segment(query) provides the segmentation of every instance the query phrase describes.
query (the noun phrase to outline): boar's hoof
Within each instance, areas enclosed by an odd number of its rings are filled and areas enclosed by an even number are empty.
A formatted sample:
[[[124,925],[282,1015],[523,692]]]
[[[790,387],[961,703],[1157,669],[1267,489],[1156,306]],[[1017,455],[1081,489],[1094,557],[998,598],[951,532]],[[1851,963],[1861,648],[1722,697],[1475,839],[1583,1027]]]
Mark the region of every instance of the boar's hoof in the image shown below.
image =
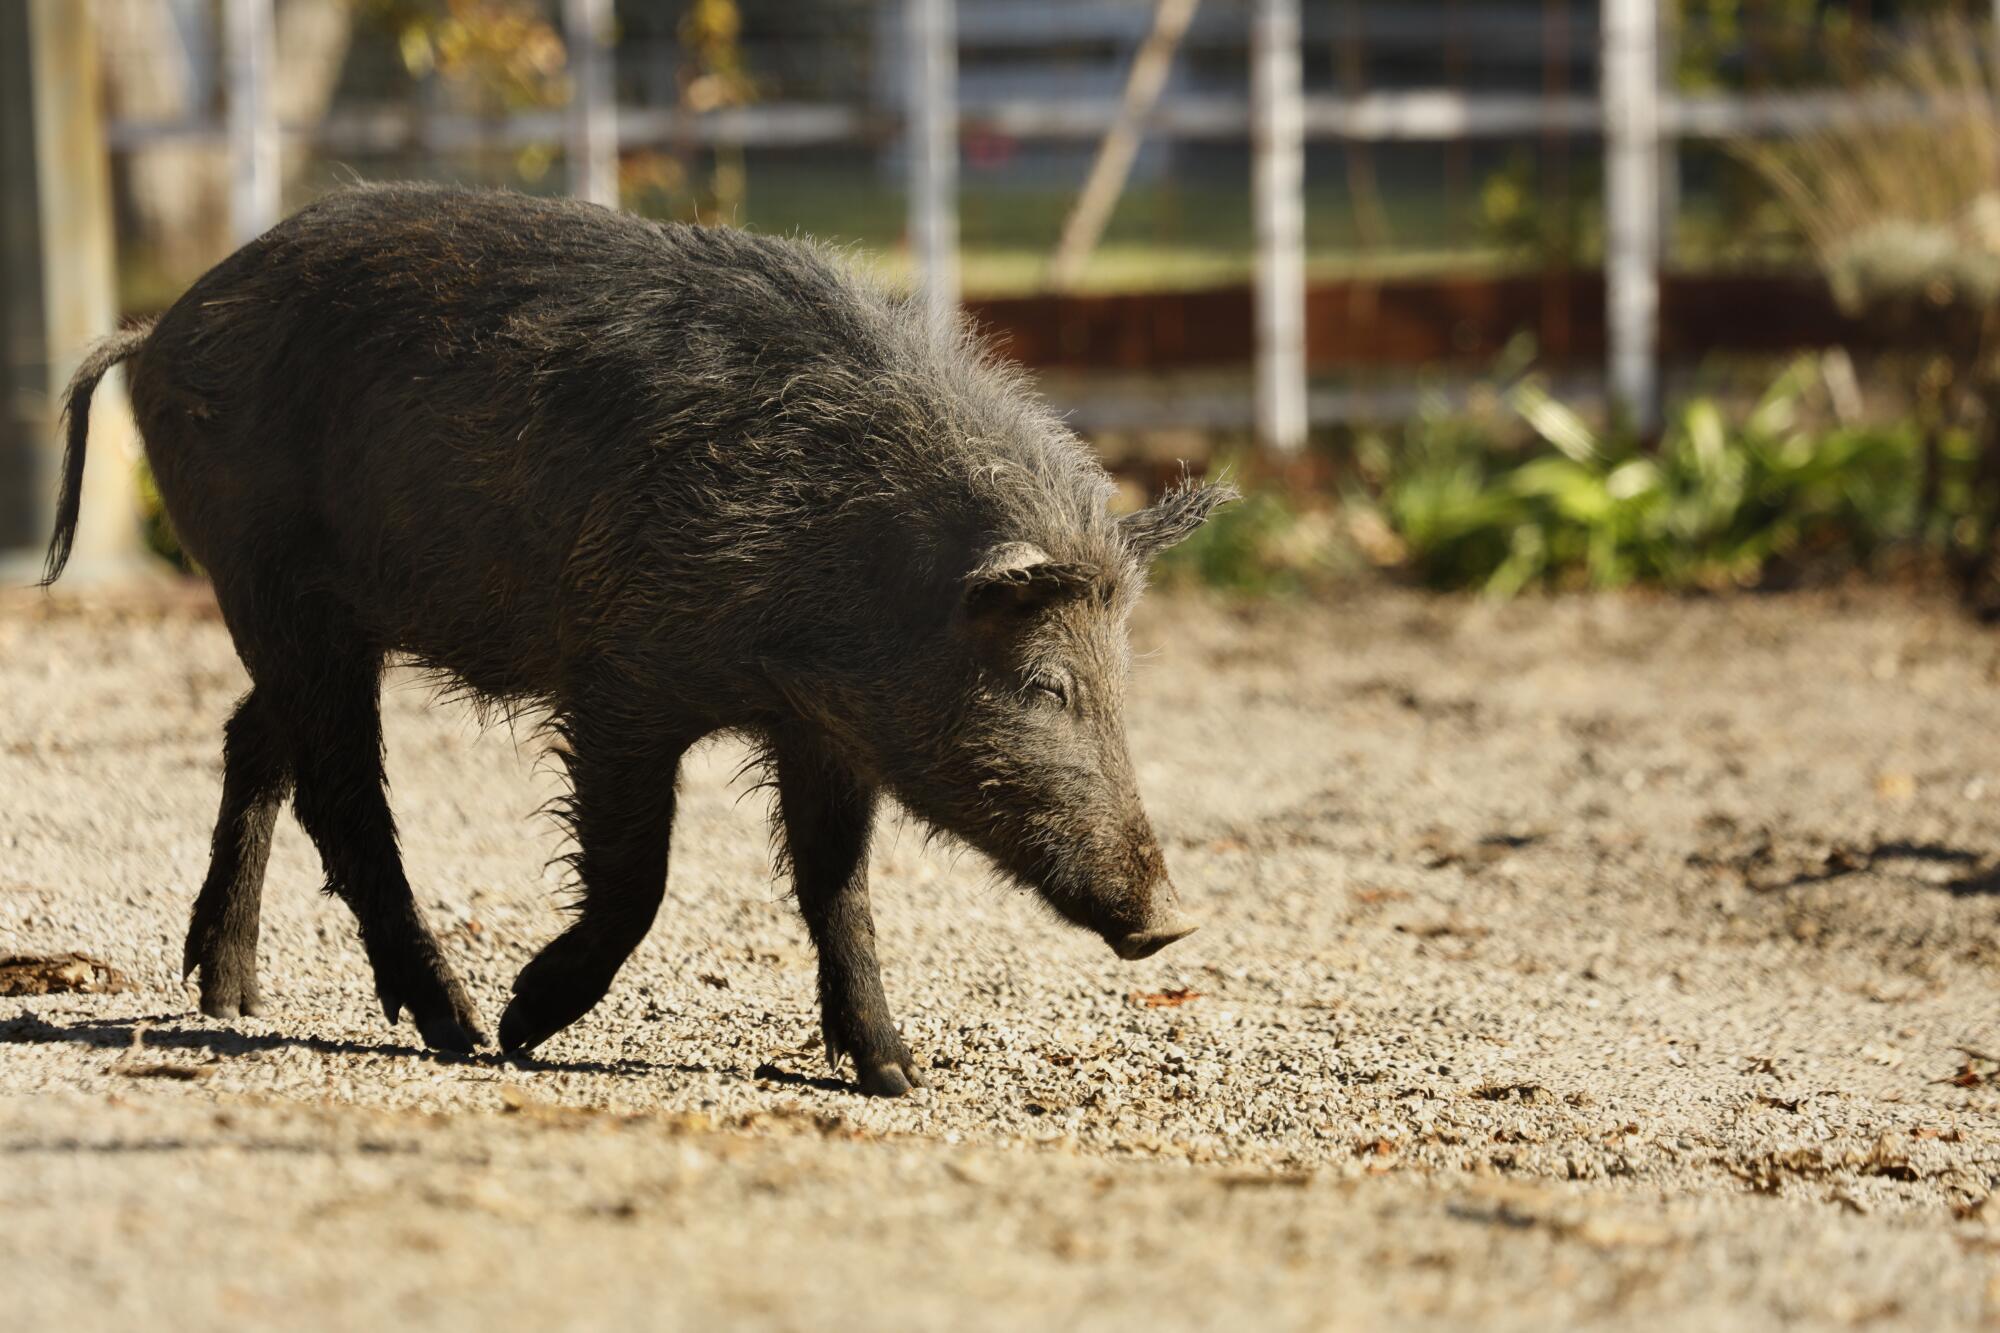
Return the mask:
[[[393,980],[377,971],[377,992],[387,1018],[394,1025],[402,1011],[407,1010],[428,1048],[450,1053],[470,1054],[487,1041],[475,1009],[462,983],[440,957],[429,967],[413,966],[402,979]]]
[[[467,1001],[448,1010],[427,1010],[415,1007],[411,1009],[412,1017],[426,1045],[431,1049],[454,1054],[469,1055],[488,1042],[471,1004]]]
[[[905,1095],[914,1087],[929,1086],[914,1058],[892,1026],[875,1033],[872,1040],[865,1036],[851,1041],[836,1038],[830,1025],[825,1035],[828,1059],[837,1075],[844,1059],[853,1062],[859,1091],[868,1096],[897,1097]]]
[[[916,1087],[927,1086],[921,1076],[913,1069],[892,1061],[857,1070],[859,1089],[864,1095],[878,1097],[901,1097]]]
[[[618,967],[629,950],[621,949],[607,954],[602,935],[579,923],[552,941],[522,970],[513,983],[513,994],[500,1023],[500,1046],[510,1054],[527,1054],[586,1015],[607,994]]]
[[[201,986],[200,1010],[203,1014],[213,1018],[226,1019],[261,1016],[265,1011],[259,988],[253,979],[246,987],[233,990],[225,986],[211,987],[205,974]]]
[[[1121,959],[1132,961],[1149,957],[1171,944],[1193,933],[1198,928],[1194,923],[1176,915],[1168,922],[1128,933],[1110,940],[1111,946]]]
[[[528,1055],[567,1024],[539,1015],[530,1016],[532,1006],[517,996],[503,1013],[499,1033],[499,1043],[502,1050],[511,1055]]]
[[[218,961],[196,963],[200,973],[200,1011],[207,1016],[223,1019],[262,1015],[264,1007],[254,963],[233,963]]]
[[[210,1017],[226,1019],[260,1015],[264,1008],[257,977],[254,941],[247,946],[222,936],[220,932],[197,928],[191,928],[184,951],[184,980],[198,970],[200,974],[200,1011]]]

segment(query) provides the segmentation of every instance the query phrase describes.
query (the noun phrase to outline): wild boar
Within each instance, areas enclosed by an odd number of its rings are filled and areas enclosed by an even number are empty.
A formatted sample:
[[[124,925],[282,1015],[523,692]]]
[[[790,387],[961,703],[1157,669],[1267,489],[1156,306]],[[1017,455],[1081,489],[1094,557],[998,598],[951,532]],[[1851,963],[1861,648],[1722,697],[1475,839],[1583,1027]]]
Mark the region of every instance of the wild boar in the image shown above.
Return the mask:
[[[103,373],[126,361],[133,408],[173,531],[207,574],[252,685],[225,727],[222,802],[183,957],[210,1016],[256,1012],[258,912],[274,816],[288,794],[337,894],[353,909],[388,1020],[407,1010],[430,1046],[461,1053],[485,1042],[475,1008],[411,896],[384,787],[378,689],[386,658],[402,654],[475,699],[547,712],[571,793],[560,810],[574,843],[575,918],[518,976],[498,1032],[503,1049],[528,1052],[593,1008],[648,929],[663,898],[681,755],[720,730],[752,739],[775,786],[775,836],[817,953],[828,1057],[851,1060],[863,1092],[895,1096],[920,1080],[880,982],[866,873],[871,831],[882,797],[971,846],[1127,959],[1142,958],[1190,932],[1139,798],[1123,732],[1128,617],[1154,555],[1193,532],[1231,491],[1185,484],[1148,509],[1113,518],[1109,477],[1071,432],[957,322],[927,318],[922,303],[861,278],[819,246],[728,229],[659,224],[580,203],[445,187],[347,188],[308,207],[218,264],[155,322],[93,348],[69,390],[60,512],[44,581],[61,573],[76,524],[91,394]]]

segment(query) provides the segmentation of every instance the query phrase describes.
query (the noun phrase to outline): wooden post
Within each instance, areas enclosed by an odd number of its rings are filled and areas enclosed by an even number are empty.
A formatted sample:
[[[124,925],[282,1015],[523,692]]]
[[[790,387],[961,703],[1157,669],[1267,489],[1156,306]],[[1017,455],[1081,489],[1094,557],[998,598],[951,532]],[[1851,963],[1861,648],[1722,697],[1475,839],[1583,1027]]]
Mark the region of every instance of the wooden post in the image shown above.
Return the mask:
[[[612,0],[564,0],[563,15],[571,79],[567,123],[567,170],[571,195],[613,209],[619,207],[618,152],[614,79],[611,67]]]
[[[1143,134],[1143,125],[1163,90],[1176,51],[1192,19],[1199,0],[1157,0],[1153,28],[1140,47],[1127,78],[1116,120],[1105,135],[1081,193],[1067,218],[1049,268],[1048,285],[1057,291],[1074,287],[1089,256],[1097,244],[1126,183]]]
[[[1660,241],[1658,0],[1603,0],[1602,77],[1606,148],[1606,253],[1608,376],[1612,400],[1641,434],[1651,434],[1659,420],[1657,346]]]
[[[224,11],[224,55],[227,92],[227,128],[231,162],[230,215],[233,240],[239,245],[255,239],[282,217],[282,186],[279,127],[271,83],[275,65],[274,0],[226,0]]]
[[[1305,341],[1304,204],[1304,147],[1298,0],[1257,0],[1252,25],[1253,206],[1255,215],[1256,277],[1255,417],[1258,443],[1283,454],[1302,449],[1308,427]]]
[[[53,526],[61,449],[57,421],[62,393],[89,343],[116,330],[117,313],[111,192],[103,129],[92,5],[74,0],[13,0],[0,4],[0,579],[15,585],[35,579]],[[93,405],[81,523],[66,581],[121,575],[143,567],[134,498],[135,437],[118,375],[101,385]]]
[[[905,62],[908,84],[909,228],[918,277],[933,318],[943,318],[956,311],[959,303],[957,188],[958,126],[956,80],[956,33],[954,0],[905,0]]]

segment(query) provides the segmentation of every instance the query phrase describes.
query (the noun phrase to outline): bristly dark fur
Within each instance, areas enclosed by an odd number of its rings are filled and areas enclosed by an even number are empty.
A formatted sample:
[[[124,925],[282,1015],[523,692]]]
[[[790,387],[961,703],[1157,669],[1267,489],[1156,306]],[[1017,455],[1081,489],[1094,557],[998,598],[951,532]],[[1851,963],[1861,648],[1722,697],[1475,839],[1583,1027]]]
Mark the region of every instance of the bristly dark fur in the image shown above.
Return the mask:
[[[578,917],[518,979],[501,1042],[527,1050],[591,1008],[649,925],[663,893],[675,771],[687,747],[719,729],[750,735],[770,762],[785,861],[821,958],[826,1036],[872,1091],[898,1091],[917,1075],[880,996],[866,896],[867,839],[880,795],[967,840],[1073,920],[1134,952],[1169,936],[1171,892],[1133,784],[1123,738],[1124,621],[1151,555],[1194,529],[1226,492],[1188,487],[1140,516],[1108,516],[1109,479],[1082,445],[957,323],[929,320],[919,302],[862,280],[814,244],[641,220],[576,203],[426,186],[345,189],[302,211],[206,274],[150,331],[105,343],[78,374],[53,578],[69,545],[89,391],[110,364],[130,357],[134,408],[168,512],[189,553],[207,569],[254,686],[231,725],[223,808],[187,951],[212,1014],[253,1006],[256,909],[270,815],[287,790],[328,865],[329,886],[354,904],[387,1012],[407,1008],[432,1043],[460,1049],[481,1040],[474,1011],[410,900],[383,791],[376,691],[385,654],[407,653],[474,701],[550,709],[572,793],[559,807],[575,842]]]

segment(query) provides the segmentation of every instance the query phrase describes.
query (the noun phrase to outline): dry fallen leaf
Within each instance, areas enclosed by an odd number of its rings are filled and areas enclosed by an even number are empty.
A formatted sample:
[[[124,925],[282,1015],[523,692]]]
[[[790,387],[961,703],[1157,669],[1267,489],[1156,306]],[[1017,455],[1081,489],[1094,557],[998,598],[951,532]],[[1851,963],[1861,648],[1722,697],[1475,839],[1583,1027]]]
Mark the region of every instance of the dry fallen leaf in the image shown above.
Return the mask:
[[[1149,1008],[1178,1007],[1203,997],[1203,993],[1184,987],[1172,987],[1153,993],[1134,992],[1130,1000],[1135,1006]]]
[[[2000,1083],[2000,1068],[1980,1068],[1981,1064],[1991,1066],[1996,1063],[1992,1058],[1966,1048],[1959,1047],[1966,1057],[1956,1074],[1930,1081],[1934,1085],[1946,1085],[1967,1089],[1972,1089]]]
[[[1391,888],[1364,888],[1353,892],[1352,897],[1356,902],[1371,905],[1392,901],[1407,899],[1410,895],[1404,891]]]
[[[64,993],[111,993],[129,990],[129,978],[109,964],[80,953],[45,956],[19,955],[0,958],[0,996],[41,995]]]
[[[1897,1068],[1904,1064],[1907,1058],[1906,1053],[1885,1043],[1873,1042],[1865,1045],[1860,1049],[1859,1054],[1886,1068]]]
[[[1487,928],[1464,923],[1454,919],[1426,923],[1401,923],[1394,928],[1399,932],[1409,934],[1421,939],[1431,939],[1454,936],[1470,940],[1479,940],[1491,933]]]
[[[1554,1228],[1558,1235],[1567,1235],[1596,1249],[1647,1248],[1663,1245],[1672,1240],[1673,1234],[1667,1227],[1654,1223],[1615,1217],[1588,1217],[1568,1228],[1558,1225]]]
[[[195,1081],[212,1076],[218,1067],[214,1065],[188,1065],[163,1063],[121,1064],[114,1067],[118,1073],[128,1077],[141,1078],[158,1078],[183,1081]]]
[[[531,1111],[542,1105],[525,1090],[517,1085],[509,1084],[501,1084],[497,1090],[502,1103],[503,1114],[518,1114]]]
[[[944,1169],[947,1173],[960,1182],[980,1187],[989,1186],[995,1183],[996,1178],[989,1165],[974,1159],[951,1159],[946,1161]]]
[[[1912,774],[1899,771],[1885,771],[1878,774],[1875,780],[1876,795],[1881,799],[1898,802],[1906,802],[1914,798],[1916,791],[1916,780]]]
[[[1241,1172],[1225,1174],[1216,1179],[1225,1189],[1268,1188],[1303,1188],[1311,1183],[1313,1176],[1311,1172],[1294,1170],[1265,1173]]]
[[[1842,1164],[1858,1168],[1865,1174],[1879,1176],[1906,1182],[1915,1182],[1923,1177],[1911,1163],[1898,1136],[1884,1133],[1876,1142],[1867,1154],[1848,1153]]]
[[[1737,1161],[1717,1158],[1717,1165],[1748,1184],[1759,1193],[1776,1194],[1780,1192],[1784,1179],[1788,1177],[1813,1177],[1825,1175],[1829,1168],[1822,1151],[1816,1147],[1799,1147],[1789,1150],[1768,1152],[1752,1159]]]

